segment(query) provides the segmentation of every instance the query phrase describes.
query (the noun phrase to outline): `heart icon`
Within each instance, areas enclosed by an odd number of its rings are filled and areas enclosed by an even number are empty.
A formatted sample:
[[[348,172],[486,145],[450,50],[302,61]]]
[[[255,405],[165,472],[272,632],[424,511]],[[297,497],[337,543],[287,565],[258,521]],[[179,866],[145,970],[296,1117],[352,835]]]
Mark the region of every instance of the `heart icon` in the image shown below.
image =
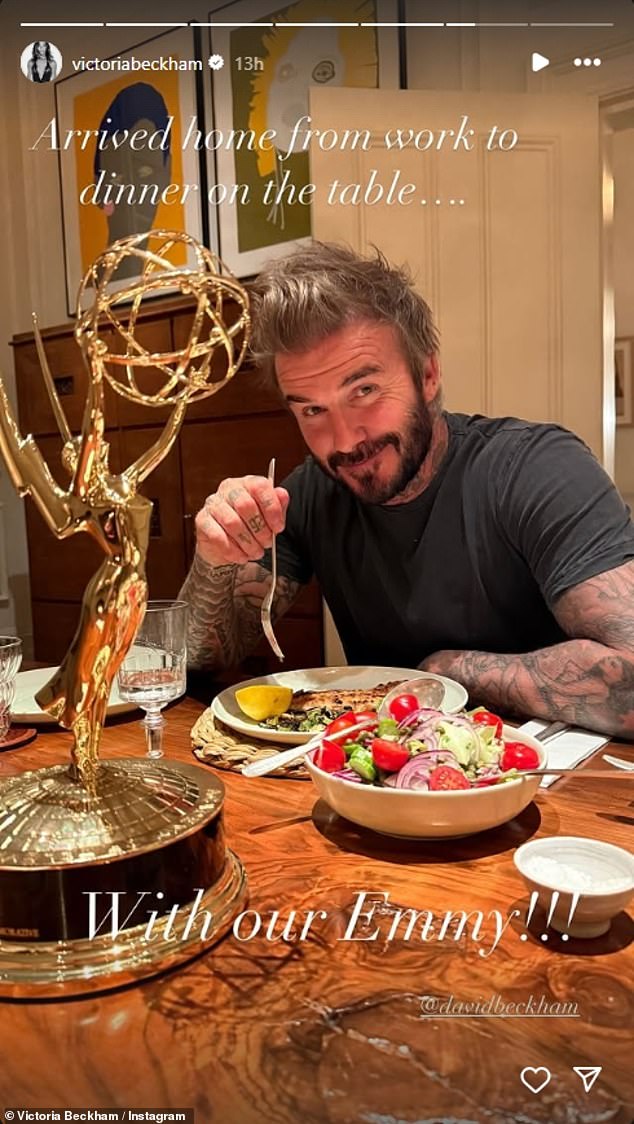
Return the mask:
[[[532,1093],[536,1094],[540,1092],[547,1086],[551,1079],[552,1075],[550,1071],[544,1067],[525,1067],[520,1074],[520,1078],[523,1083]]]

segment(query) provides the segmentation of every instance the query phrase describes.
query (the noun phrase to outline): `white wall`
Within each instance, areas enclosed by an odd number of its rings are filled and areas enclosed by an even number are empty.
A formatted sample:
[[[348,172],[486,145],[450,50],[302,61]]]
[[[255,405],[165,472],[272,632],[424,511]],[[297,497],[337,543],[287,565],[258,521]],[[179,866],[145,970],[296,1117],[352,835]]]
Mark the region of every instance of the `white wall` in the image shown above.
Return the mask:
[[[615,300],[616,337],[634,336],[634,127],[612,134],[612,164],[614,179],[614,215],[613,236],[614,254],[613,269]],[[616,449],[615,478],[617,485],[630,504],[634,507],[634,426],[616,426]]]

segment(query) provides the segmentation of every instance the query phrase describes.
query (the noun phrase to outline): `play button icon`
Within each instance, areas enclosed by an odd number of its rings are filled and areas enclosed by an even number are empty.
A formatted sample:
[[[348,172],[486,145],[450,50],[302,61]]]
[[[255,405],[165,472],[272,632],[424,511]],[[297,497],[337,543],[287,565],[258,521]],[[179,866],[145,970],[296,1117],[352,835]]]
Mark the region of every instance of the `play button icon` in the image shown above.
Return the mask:
[[[533,52],[531,59],[531,67],[533,72],[537,72],[550,65],[550,59],[537,52]]]

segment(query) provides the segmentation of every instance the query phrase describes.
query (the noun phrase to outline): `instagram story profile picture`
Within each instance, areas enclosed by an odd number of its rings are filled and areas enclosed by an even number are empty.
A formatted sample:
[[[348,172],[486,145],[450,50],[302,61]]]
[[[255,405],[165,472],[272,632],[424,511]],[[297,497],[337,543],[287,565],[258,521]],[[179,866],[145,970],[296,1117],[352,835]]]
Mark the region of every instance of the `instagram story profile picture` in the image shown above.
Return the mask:
[[[40,40],[31,42],[22,52],[20,60],[20,65],[23,75],[34,83],[46,83],[51,82],[58,78],[62,69],[62,56],[57,46],[49,41]]]

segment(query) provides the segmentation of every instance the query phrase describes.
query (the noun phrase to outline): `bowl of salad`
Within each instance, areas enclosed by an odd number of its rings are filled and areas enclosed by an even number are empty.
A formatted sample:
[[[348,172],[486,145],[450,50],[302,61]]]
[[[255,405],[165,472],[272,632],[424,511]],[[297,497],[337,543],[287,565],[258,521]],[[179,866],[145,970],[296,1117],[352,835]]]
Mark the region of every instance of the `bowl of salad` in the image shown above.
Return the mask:
[[[343,715],[326,729],[321,744],[306,755],[305,762],[319,794],[336,812],[355,823],[385,834],[415,838],[454,837],[465,836],[503,824],[518,814],[534,799],[541,777],[523,773],[547,765],[545,747],[533,737],[503,723],[499,717],[482,708],[450,715],[432,708],[421,708],[413,695],[401,695],[391,700],[389,717],[370,711]],[[348,734],[345,729],[362,723],[364,727]]]

